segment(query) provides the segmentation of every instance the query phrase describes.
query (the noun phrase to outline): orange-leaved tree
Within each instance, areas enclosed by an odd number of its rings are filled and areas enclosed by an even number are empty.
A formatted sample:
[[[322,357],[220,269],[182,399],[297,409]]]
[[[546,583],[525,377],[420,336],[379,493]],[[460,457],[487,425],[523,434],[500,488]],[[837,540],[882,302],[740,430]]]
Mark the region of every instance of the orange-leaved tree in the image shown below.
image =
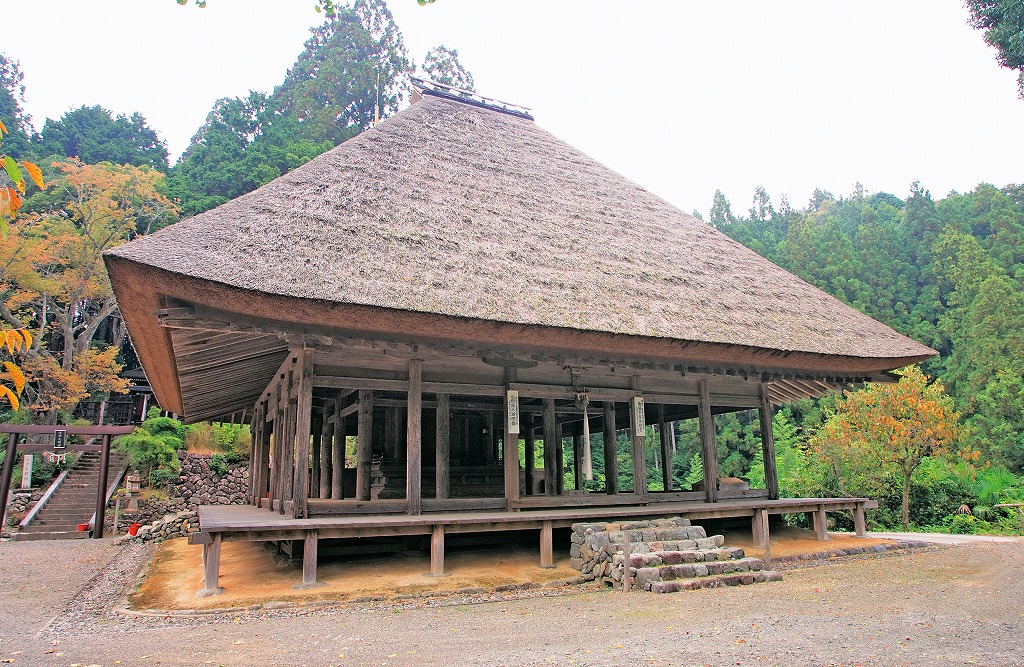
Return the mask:
[[[0,280],[0,316],[7,325],[30,328],[36,335],[23,354],[22,366],[29,382],[26,391],[36,418],[53,424],[58,411],[70,411],[81,400],[89,396],[124,392],[128,383],[117,376],[122,367],[115,359],[126,332],[121,321],[109,319],[116,311],[116,304],[101,256],[104,251],[173,220],[178,210],[163,193],[163,174],[149,168],[109,164],[87,165],[73,160],[53,165],[60,171],[57,202],[46,211],[24,214],[12,223],[10,233],[0,240],[0,263],[7,266]]]
[[[27,328],[21,327],[13,329],[0,325],[0,356],[9,357],[3,360],[3,371],[0,371],[0,404],[6,402],[16,411],[19,407],[19,400],[26,382],[25,375],[16,362],[18,356],[32,345],[32,337]],[[30,178],[41,191],[45,186],[40,169],[33,163],[26,160],[18,161],[0,151],[0,163],[3,167],[0,178],[0,236],[5,237],[8,229],[8,218],[12,217],[22,205],[22,197],[26,191],[26,184],[23,172],[28,173]],[[6,126],[0,120],[0,149],[2,149],[2,137],[8,132]],[[5,272],[10,262],[4,265]]]
[[[911,481],[923,458],[946,453],[960,438],[959,415],[940,381],[929,383],[929,378],[915,365],[899,370],[900,380],[895,383],[870,383],[863,389],[846,393],[837,403],[834,410],[810,443],[828,460],[841,484],[844,480],[860,487],[880,491],[893,475],[902,480],[902,523],[905,530],[909,527],[909,508]]]

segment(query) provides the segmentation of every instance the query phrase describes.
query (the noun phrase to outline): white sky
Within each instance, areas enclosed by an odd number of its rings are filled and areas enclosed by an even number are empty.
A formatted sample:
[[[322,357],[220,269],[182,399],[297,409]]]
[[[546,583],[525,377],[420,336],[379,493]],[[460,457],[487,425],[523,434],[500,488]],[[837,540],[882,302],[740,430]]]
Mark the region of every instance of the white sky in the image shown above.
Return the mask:
[[[755,187],[763,184],[776,204],[784,192],[795,206],[803,206],[816,186],[845,196],[859,180],[867,189],[905,196],[916,179],[936,195],[968,190],[983,180],[999,186],[1024,180],[1024,101],[1017,99],[1015,73],[999,68],[981,33],[970,28],[961,0],[704,1],[662,0],[439,0],[422,8],[413,0],[388,0],[412,56],[419,63],[428,49],[440,43],[457,50],[482,94],[530,106],[542,127],[687,211],[708,211],[716,187],[726,192],[736,213],[746,213]],[[273,89],[299,54],[310,27],[319,22],[311,0],[209,0],[206,9],[178,6],[174,0],[0,0],[5,25],[1,51],[20,61],[25,77],[27,108],[37,126],[79,105],[100,104],[117,113],[141,112],[167,143],[173,159],[183,150],[217,98]]]

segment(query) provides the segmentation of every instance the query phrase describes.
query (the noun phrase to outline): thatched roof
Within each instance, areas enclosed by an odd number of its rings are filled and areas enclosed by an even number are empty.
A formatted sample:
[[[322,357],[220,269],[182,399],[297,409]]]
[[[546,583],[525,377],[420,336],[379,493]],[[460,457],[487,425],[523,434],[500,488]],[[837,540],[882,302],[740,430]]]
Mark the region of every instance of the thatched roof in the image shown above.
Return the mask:
[[[885,369],[933,355],[931,350],[827,295],[601,164],[522,117],[428,94],[417,104],[261,188],[217,208],[117,248],[106,256],[114,283],[132,265],[239,291],[328,304],[348,304],[392,311],[568,330],[871,360],[869,367]],[[117,292],[124,307],[124,287]]]

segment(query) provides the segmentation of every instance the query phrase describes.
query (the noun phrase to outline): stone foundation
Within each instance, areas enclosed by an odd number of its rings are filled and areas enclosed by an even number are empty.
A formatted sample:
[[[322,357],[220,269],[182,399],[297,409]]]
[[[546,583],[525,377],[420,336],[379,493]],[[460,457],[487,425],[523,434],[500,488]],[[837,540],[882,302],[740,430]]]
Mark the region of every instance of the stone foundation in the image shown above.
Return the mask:
[[[619,523],[580,523],[572,525],[571,565],[580,571],[585,580],[602,582],[616,587],[621,586],[625,564],[625,539],[630,541],[630,572],[635,586],[644,590],[662,593],[725,585],[736,585],[781,580],[781,574],[764,570],[764,563],[759,559],[745,557],[743,549],[725,546],[723,535],[708,536],[702,527],[692,525],[687,518],[670,518],[645,521],[634,521]]]

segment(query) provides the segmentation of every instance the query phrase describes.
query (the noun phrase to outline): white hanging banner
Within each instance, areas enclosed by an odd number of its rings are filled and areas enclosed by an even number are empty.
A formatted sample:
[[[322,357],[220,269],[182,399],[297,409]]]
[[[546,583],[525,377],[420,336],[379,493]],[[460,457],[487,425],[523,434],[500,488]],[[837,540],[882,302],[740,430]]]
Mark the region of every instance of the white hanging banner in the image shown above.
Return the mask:
[[[520,434],[520,420],[519,397],[518,391],[514,390],[506,390],[506,432],[512,434]]]

